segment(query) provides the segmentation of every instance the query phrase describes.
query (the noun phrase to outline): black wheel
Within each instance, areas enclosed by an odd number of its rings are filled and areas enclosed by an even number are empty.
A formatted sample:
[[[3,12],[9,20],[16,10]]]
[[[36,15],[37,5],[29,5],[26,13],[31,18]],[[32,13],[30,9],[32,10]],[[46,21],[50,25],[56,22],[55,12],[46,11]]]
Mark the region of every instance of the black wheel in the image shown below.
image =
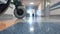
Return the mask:
[[[25,17],[26,15],[26,10],[23,8],[18,9],[16,10],[15,8],[14,14],[16,18],[21,19]]]
[[[0,1],[0,15],[2,15],[8,7],[11,1],[12,0],[4,0],[4,2],[1,0]]]

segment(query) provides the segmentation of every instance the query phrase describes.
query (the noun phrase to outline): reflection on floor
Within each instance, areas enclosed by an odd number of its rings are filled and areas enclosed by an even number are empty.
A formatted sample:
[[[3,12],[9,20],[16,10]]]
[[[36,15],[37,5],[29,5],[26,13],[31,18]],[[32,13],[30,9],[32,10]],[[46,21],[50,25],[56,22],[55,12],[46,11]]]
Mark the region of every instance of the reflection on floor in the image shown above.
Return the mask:
[[[44,19],[39,17],[34,17],[34,18],[33,17],[25,18],[25,19],[13,19],[13,20],[8,20],[8,21],[6,20],[6,21],[0,21],[1,23],[3,23],[3,25],[4,27],[2,27],[1,29],[3,28],[6,27],[6,29],[0,31],[0,34],[60,34],[60,22],[56,22],[56,21],[54,22],[54,21],[51,21],[51,20],[54,20],[54,19],[50,19],[50,18],[49,19]],[[4,24],[6,24],[5,26]],[[50,19],[50,21],[49,20]],[[56,20],[56,19],[55,20]],[[49,22],[48,21],[49,21]],[[50,21],[51,21],[51,22]],[[1,25],[0,26],[1,26]]]

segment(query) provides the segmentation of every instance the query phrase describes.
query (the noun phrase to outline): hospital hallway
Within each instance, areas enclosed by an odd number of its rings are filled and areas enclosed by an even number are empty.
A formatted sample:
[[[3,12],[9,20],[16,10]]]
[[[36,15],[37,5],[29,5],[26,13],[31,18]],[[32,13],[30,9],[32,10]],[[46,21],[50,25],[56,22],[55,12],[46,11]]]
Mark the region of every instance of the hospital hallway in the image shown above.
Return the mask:
[[[15,0],[15,1],[13,0],[11,2],[7,8],[5,13],[4,13],[4,10],[3,13],[0,14],[0,34],[60,34],[60,0]],[[7,2],[5,0],[0,0],[1,1],[5,2],[4,4]],[[2,8],[3,6],[2,7],[0,6],[0,8]],[[2,4],[1,2],[0,4]],[[1,13],[2,11],[0,11]],[[8,5],[8,2],[7,5]],[[19,1],[19,2],[18,1]],[[21,1],[21,2],[20,1]],[[20,3],[19,2],[20,2]],[[21,5],[22,4],[22,5]],[[1,10],[1,9],[0,9]],[[3,13],[4,13],[4,14]],[[3,15],[2,14],[3,14]]]
[[[2,15],[0,18],[0,34],[60,34],[60,21],[59,16],[53,16],[49,18],[41,17],[26,17],[23,19],[17,19],[15,18],[11,15],[6,15],[3,17]],[[58,18],[57,19],[57,17],[58,17]]]

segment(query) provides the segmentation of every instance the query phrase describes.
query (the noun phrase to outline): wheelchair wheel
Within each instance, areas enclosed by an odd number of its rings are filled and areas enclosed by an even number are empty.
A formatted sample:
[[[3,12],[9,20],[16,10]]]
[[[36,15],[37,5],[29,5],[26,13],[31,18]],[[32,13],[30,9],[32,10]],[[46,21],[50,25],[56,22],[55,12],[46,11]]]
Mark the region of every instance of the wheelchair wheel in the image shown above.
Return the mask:
[[[21,19],[25,17],[26,15],[26,10],[23,8],[18,9],[16,10],[15,8],[14,14],[16,18]]]

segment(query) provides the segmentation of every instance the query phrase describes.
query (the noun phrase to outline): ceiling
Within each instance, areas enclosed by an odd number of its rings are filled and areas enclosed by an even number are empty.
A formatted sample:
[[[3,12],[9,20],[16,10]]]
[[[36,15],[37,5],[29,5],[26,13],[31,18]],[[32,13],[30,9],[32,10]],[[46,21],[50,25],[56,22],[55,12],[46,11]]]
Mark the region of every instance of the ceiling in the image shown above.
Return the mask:
[[[30,6],[30,3],[32,2],[35,3],[31,6],[38,6],[40,4],[41,0],[22,0],[23,5],[28,6]]]

